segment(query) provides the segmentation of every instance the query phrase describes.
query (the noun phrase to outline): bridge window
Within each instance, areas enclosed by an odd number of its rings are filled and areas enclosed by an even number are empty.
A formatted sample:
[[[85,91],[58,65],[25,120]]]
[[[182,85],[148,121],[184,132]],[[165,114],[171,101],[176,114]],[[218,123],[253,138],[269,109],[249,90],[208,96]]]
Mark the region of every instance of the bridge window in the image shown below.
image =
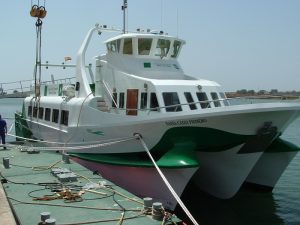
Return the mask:
[[[141,95],[141,103],[140,108],[143,109],[147,108],[147,93],[146,92],[142,92]]]
[[[138,41],[138,51],[139,55],[149,55],[150,53],[150,51],[152,43],[152,39],[150,38],[139,38]]]
[[[197,109],[196,105],[195,104],[192,96],[190,92],[185,92],[184,94],[186,98],[186,99],[189,104],[190,109],[193,110]]]
[[[150,98],[150,105],[151,111],[158,111],[158,108],[159,106],[157,98],[156,93],[151,93]]]
[[[173,44],[173,51],[171,55],[172,58],[176,58],[177,57],[181,46],[181,42],[177,40],[175,40]]]
[[[52,122],[57,123],[58,123],[59,117],[59,110],[57,109],[53,109],[52,118]]]
[[[116,40],[109,42],[105,45],[107,45],[107,50],[110,52],[119,52],[120,46],[120,39]]]
[[[61,112],[61,124],[68,126],[69,111],[63,110]]]
[[[51,111],[51,109],[49,108],[45,108],[45,119],[46,121],[50,121]]]
[[[223,100],[223,102],[225,106],[229,106],[229,102],[226,97],[225,93],[221,92],[220,93],[219,92],[220,96]]]
[[[218,101],[219,98],[216,92],[212,92],[211,95],[211,96],[214,101],[213,102],[215,107],[220,107],[221,106],[220,101]]]
[[[30,116],[31,118],[32,114],[32,106],[28,106],[28,116]]]
[[[130,38],[126,38],[124,39],[123,54],[129,54],[129,55],[133,54],[132,43],[132,39]]]
[[[113,98],[112,103],[112,107],[115,108],[117,107],[116,103],[117,105],[117,92],[113,92],[112,95]]]
[[[33,107],[33,117],[36,118],[37,118],[38,108],[39,107]]]
[[[162,94],[163,96],[164,102],[166,107],[166,111],[169,112],[173,112],[182,111],[182,109],[180,105],[179,106],[180,102],[178,96],[179,95],[175,92],[166,92]]]
[[[39,107],[39,116],[37,116],[41,119],[43,119],[44,113],[44,108],[43,107]]]
[[[119,108],[124,108],[124,92],[120,92],[119,95]]]
[[[170,40],[162,39],[158,39],[158,40],[155,53],[156,56],[160,56],[162,58],[166,56],[167,56],[168,53],[170,49]]]
[[[200,104],[201,108],[209,108],[211,107],[209,101],[208,103],[208,98],[205,92],[198,92],[196,93],[198,100],[199,102],[200,100]]]

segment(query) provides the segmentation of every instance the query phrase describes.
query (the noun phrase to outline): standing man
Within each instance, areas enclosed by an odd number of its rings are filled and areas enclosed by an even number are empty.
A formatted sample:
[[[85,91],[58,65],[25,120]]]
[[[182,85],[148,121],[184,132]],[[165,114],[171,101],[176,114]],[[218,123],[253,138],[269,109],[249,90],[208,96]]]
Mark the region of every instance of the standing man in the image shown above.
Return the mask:
[[[2,119],[1,114],[0,117],[0,134],[2,142],[2,143],[4,146],[6,142],[5,141],[5,136],[7,133],[7,126],[6,121]],[[6,147],[2,147],[5,149],[6,149]]]

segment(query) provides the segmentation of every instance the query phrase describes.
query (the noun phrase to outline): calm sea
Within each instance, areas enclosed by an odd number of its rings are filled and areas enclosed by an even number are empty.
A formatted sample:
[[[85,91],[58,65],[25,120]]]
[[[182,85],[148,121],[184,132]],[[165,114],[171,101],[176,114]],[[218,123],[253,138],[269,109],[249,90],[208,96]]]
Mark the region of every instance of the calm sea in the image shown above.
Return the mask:
[[[280,179],[272,193],[257,193],[249,192],[244,190],[239,192],[235,197],[229,200],[219,200],[208,196],[201,192],[191,185],[186,189],[182,197],[187,206],[191,212],[198,221],[200,225],[300,225],[300,154],[298,154],[290,164]],[[22,99],[0,99],[0,113],[7,121],[9,128],[14,122],[13,118],[15,111],[21,111],[22,103]],[[283,135],[283,138],[300,146],[300,117],[295,122],[291,124]],[[181,218],[185,218],[179,208],[177,213]],[[8,138],[8,141],[13,141],[13,138]],[[14,131],[12,127],[12,132]]]

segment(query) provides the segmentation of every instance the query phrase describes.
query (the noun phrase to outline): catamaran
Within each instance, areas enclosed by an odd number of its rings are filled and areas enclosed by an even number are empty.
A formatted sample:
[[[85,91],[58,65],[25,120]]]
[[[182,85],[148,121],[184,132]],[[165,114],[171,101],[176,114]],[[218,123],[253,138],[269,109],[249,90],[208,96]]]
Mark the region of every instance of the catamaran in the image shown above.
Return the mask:
[[[232,105],[219,84],[213,81],[200,79],[185,74],[179,63],[178,58],[185,41],[167,34],[150,30],[131,32],[109,28],[104,25],[97,24],[88,33],[79,50],[77,57],[75,81],[57,84],[51,83],[36,82],[31,96],[24,99],[22,112],[16,114],[16,136],[45,141],[48,146],[58,146],[72,156],[72,159],[135,194],[142,197],[151,197],[162,202],[166,208],[174,209],[177,202],[159,175],[147,152],[148,149],[155,162],[179,196],[191,179],[201,189],[216,197],[225,199],[234,196],[245,181],[260,187],[274,187],[281,174],[300,148],[284,141],[279,137],[284,131],[300,114],[300,104],[287,102]],[[94,58],[95,71],[93,73],[85,61],[85,57],[92,34],[116,31],[118,35],[105,41],[106,52]],[[38,66],[51,66],[39,63]]]

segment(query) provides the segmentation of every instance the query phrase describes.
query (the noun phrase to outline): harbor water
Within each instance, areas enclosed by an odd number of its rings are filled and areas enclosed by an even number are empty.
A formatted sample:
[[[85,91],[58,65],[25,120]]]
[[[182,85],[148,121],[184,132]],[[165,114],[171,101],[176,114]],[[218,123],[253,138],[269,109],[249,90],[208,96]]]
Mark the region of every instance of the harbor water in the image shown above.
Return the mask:
[[[183,194],[182,198],[185,203],[191,212],[201,225],[300,225],[300,152],[290,164],[278,182],[272,193],[256,193],[245,190],[241,190],[235,197],[229,200],[221,200],[213,198],[200,191],[192,185],[188,186]],[[14,133],[13,121],[14,112],[21,111],[23,99],[5,98],[0,100],[0,113],[6,120],[8,124],[8,128],[11,128],[11,133]],[[290,125],[282,136],[285,139],[299,146],[300,146],[300,117]],[[178,216],[184,219],[184,214],[178,209],[176,209]],[[13,137],[7,137],[7,141],[14,141]]]

